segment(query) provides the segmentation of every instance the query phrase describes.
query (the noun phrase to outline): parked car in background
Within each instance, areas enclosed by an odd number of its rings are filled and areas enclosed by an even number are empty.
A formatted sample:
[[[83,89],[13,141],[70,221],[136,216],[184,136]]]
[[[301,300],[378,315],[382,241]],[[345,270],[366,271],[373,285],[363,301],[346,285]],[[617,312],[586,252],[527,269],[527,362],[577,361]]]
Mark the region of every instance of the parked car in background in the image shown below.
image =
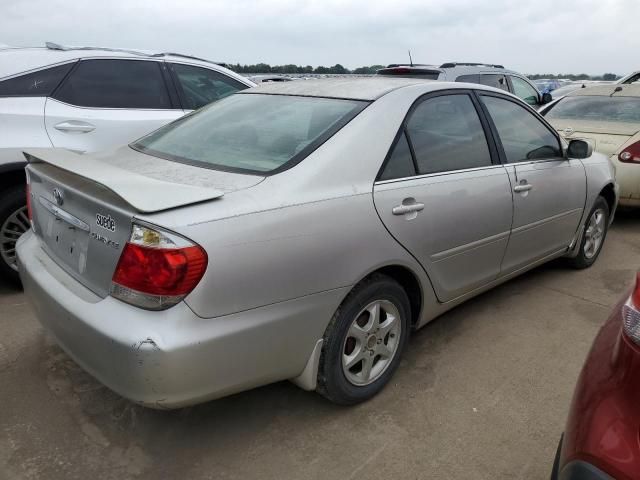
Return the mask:
[[[383,69],[377,70],[377,75],[434,80],[475,83],[489,86],[510,92],[523,100],[528,104],[534,106],[539,106],[549,103],[553,98],[549,95],[544,95],[524,76],[516,72],[506,69],[501,65],[474,63],[463,63],[449,62],[438,66],[419,64],[392,64]]]
[[[640,206],[640,85],[633,84],[623,85],[612,84],[579,89],[568,94],[563,98],[542,109],[541,113],[558,131],[565,139],[584,138],[592,142],[596,150],[609,156],[615,167],[617,180],[620,186],[620,204],[628,206]]]
[[[294,79],[288,76],[284,75],[253,75],[248,77],[251,81],[257,84],[259,83],[276,82],[282,82],[293,81]]]
[[[636,480],[640,474],[640,445],[638,441],[640,390],[640,273],[637,278],[635,288],[616,305],[595,339],[583,367],[575,389],[564,434],[558,448],[551,476],[551,480],[581,480],[585,479],[600,480]]]
[[[564,256],[575,268],[585,268],[596,262],[616,207],[616,187],[610,162],[579,139],[564,145],[552,127],[526,104],[506,92],[479,85],[382,77],[271,83],[237,93],[170,124],[115,152],[79,156],[66,150],[27,150],[28,197],[33,228],[18,240],[19,269],[26,294],[42,323],[79,364],[121,395],[155,408],[179,407],[288,378],[342,405],[368,400],[385,386],[398,366],[410,332],[463,301],[551,259]]]
[[[45,48],[9,48],[0,51],[0,276],[18,281],[15,259],[15,241],[28,227],[24,190],[24,148],[39,147],[62,147],[81,152],[93,152],[125,144],[205,104],[254,85],[251,81],[211,62],[193,57],[172,53],[154,53],[130,50],[84,47],[69,47],[48,43]]]
[[[616,83],[621,84],[625,84],[640,83],[640,71],[635,71],[618,80]]]

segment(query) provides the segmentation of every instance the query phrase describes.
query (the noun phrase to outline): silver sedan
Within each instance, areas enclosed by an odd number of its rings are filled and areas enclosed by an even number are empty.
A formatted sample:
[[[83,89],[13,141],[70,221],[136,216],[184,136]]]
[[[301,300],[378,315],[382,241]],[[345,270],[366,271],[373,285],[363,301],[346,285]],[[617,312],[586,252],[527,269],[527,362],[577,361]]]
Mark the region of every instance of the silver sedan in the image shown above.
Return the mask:
[[[24,288],[40,320],[72,358],[110,388],[135,401],[158,409],[184,406],[285,379],[340,404],[355,404],[376,395],[393,376],[411,333],[450,308],[502,282],[559,256],[578,269],[590,266],[598,257],[617,204],[617,187],[610,161],[579,139],[567,145],[535,111],[510,94],[479,85],[380,78],[277,83],[243,91],[178,120],[117,151],[82,156],[65,150],[27,150],[28,200],[32,229],[18,241],[18,262]]]

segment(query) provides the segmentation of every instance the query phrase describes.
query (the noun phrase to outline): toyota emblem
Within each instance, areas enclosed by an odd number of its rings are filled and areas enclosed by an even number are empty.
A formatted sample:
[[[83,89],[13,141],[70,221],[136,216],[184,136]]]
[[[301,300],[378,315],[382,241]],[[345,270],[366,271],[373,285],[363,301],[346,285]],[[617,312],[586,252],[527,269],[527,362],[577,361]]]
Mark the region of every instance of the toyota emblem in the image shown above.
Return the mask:
[[[564,129],[563,132],[566,136],[570,136],[574,133],[574,129],[570,127],[568,127]]]

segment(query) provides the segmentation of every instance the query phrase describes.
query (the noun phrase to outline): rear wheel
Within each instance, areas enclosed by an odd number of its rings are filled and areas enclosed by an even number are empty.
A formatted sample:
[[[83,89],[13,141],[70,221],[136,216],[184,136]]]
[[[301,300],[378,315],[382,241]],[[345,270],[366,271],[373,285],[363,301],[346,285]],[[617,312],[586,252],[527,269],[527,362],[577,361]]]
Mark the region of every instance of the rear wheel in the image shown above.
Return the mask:
[[[581,245],[577,256],[573,258],[568,259],[570,265],[575,268],[582,269],[590,267],[596,260],[601,250],[605,240],[608,229],[610,214],[608,204],[604,198],[600,196],[597,199],[585,223],[584,228]]]
[[[19,281],[16,259],[16,243],[19,237],[30,228],[30,223],[28,217],[25,201],[25,186],[14,186],[0,193],[0,277],[18,285]]]
[[[325,333],[318,374],[318,384],[317,391],[334,403],[346,405],[358,403],[369,399],[379,392],[389,381],[398,365],[410,334],[410,305],[408,297],[402,287],[392,279],[383,275],[374,275],[355,287],[335,313]]]

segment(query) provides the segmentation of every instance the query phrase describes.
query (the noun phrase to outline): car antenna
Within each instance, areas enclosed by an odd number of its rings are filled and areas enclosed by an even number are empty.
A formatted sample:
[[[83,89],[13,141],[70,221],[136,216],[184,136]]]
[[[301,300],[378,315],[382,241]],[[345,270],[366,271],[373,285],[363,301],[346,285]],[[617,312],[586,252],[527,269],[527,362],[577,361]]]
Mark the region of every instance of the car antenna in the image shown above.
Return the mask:
[[[614,94],[623,90],[622,86],[617,86],[611,94],[610,97],[613,97]]]
[[[413,66],[412,58],[411,56],[411,52],[409,48],[408,53],[410,61],[410,66],[414,67]]]

